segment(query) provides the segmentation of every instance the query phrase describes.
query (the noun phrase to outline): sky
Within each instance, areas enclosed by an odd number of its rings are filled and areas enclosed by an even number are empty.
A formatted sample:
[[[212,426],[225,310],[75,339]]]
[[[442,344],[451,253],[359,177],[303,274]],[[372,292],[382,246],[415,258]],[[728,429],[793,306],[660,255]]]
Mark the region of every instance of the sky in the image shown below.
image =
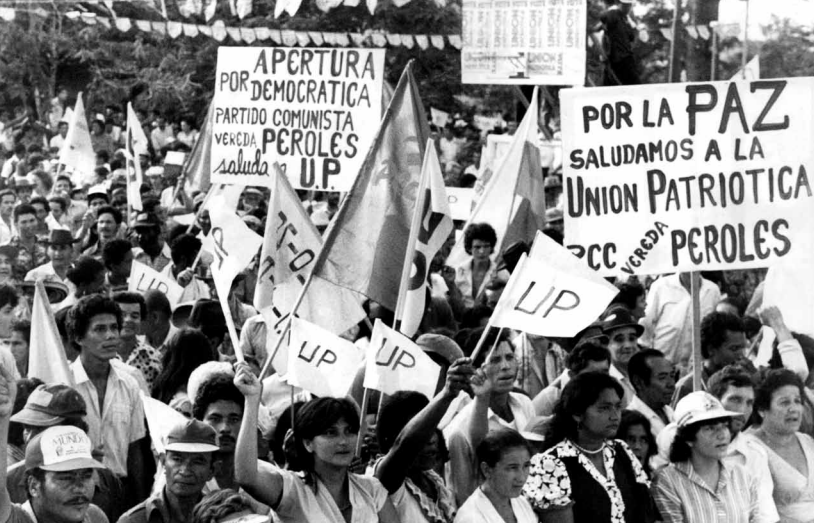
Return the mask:
[[[761,35],[760,26],[768,24],[772,21],[772,15],[782,18],[790,18],[801,24],[808,25],[814,24],[814,0],[749,0],[749,34],[756,36]],[[721,0],[719,6],[719,23],[744,23],[746,0]]]

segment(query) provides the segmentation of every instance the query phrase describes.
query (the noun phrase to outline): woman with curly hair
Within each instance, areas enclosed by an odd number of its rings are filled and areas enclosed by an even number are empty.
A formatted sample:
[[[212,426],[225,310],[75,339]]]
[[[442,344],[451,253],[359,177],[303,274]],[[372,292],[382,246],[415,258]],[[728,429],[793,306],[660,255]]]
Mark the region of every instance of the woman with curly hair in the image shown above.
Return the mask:
[[[647,477],[639,462],[624,442],[615,439],[621,420],[623,389],[620,383],[605,373],[589,372],[575,376],[564,388],[547,431],[545,442],[548,449],[532,458],[530,474],[522,493],[532,505],[541,523],[565,523],[582,522],[603,523],[651,523],[657,519]]]
[[[361,476],[350,472],[360,421],[356,405],[350,399],[324,397],[309,401],[297,412],[293,432],[287,439],[286,451],[289,470],[283,470],[269,463],[258,461],[257,438],[258,411],[260,404],[261,385],[248,364],[238,364],[234,384],[245,395],[245,408],[235,453],[235,475],[241,485],[251,496],[272,508],[283,523],[398,523],[399,519],[386,490],[376,478]]]
[[[481,293],[494,267],[491,257],[497,243],[497,236],[494,228],[486,223],[475,223],[467,227],[464,233],[464,250],[471,258],[456,268],[455,283],[463,296],[464,304],[467,308],[473,307],[481,299],[485,304],[485,293]]]

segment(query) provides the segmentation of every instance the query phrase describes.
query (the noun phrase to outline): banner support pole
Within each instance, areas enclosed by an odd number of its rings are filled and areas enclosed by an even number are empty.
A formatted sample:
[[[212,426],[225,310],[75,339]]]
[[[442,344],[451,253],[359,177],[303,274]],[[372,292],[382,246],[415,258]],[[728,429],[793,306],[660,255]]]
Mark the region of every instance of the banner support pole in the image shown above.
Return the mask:
[[[696,271],[690,273],[691,308],[692,312],[692,351],[693,373],[693,391],[697,391],[702,390],[702,372],[703,359],[701,353],[701,341],[700,337],[701,319],[700,302],[701,274]]]

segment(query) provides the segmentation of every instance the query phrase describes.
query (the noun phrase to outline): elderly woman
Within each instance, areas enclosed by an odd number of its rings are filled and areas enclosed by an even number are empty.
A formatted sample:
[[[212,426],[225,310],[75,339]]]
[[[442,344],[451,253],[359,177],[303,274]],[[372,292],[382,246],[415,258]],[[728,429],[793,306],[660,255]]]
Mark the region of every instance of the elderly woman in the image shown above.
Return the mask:
[[[803,402],[804,392],[802,380],[792,371],[785,369],[779,369],[768,372],[756,391],[755,400],[755,411],[759,416],[760,424],[749,430],[746,435],[755,438],[767,451],[769,465],[774,485],[773,496],[782,523],[809,522],[814,518],[814,439],[800,432],[800,426],[803,416]]]
[[[731,419],[742,414],[725,410],[718,399],[706,392],[699,391],[688,394],[676,406],[676,431],[669,453],[670,465],[657,472],[653,492],[664,523],[749,523],[758,521],[758,501],[756,484],[749,480],[746,470],[739,465],[730,466],[723,463],[731,438],[729,428]]]
[[[506,522],[527,523],[537,523],[537,518],[530,504],[521,494],[529,473],[531,449],[526,440],[517,432],[510,429],[500,429],[489,434],[478,446],[476,453],[482,482],[478,489],[471,495],[461,507],[455,519],[455,523],[502,523]]]
[[[604,373],[588,372],[576,376],[565,386],[544,440],[549,449],[532,457],[529,478],[523,490],[524,495],[530,502],[541,523],[650,523],[657,519],[647,477],[637,459],[624,442],[615,439],[621,420],[623,388],[615,379]]]

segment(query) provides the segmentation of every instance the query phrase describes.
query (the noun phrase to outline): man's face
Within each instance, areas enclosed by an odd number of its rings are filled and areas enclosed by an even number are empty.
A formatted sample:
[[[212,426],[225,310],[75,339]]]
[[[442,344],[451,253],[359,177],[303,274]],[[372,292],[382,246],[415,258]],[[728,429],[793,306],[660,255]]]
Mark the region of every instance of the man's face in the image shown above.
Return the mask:
[[[58,180],[57,180],[54,186],[54,192],[58,194],[62,194],[69,195],[71,191],[71,185],[69,181],[63,178]]]
[[[28,365],[28,361],[29,343],[25,338],[23,333],[19,331],[13,330],[9,342],[9,347],[16,361],[18,370],[24,375]]]
[[[119,344],[120,331],[115,315],[108,313],[104,313],[93,316],[90,321],[86,333],[76,341],[81,346],[83,354],[87,354],[97,359],[108,361],[116,357]]]
[[[121,332],[121,338],[132,338],[140,333],[142,320],[141,315],[141,308],[139,304],[127,303],[118,303],[121,310],[123,318]]]
[[[106,204],[107,203],[105,199],[99,197],[95,197],[90,200],[88,204],[89,208],[95,211],[100,207]]]
[[[55,219],[59,220],[63,214],[63,210],[61,205],[57,202],[49,202],[49,208]]]
[[[47,250],[47,254],[53,264],[61,267],[70,264],[73,260],[73,250],[70,245],[58,244],[49,244]]]
[[[709,348],[710,359],[714,367],[717,369],[723,368],[724,366],[736,363],[744,357],[744,351],[747,346],[747,340],[744,332],[739,332],[727,330],[725,334],[725,338],[722,344],[716,348]]]
[[[132,269],[132,265],[134,257],[132,251],[128,251],[125,256],[121,263],[113,265],[111,271],[115,276],[120,277],[129,277]]]
[[[81,469],[67,472],[45,472],[44,481],[39,482],[32,478],[29,484],[29,492],[32,497],[32,504],[40,520],[64,523],[81,523],[85,518],[95,490],[95,474],[93,469]]]
[[[650,357],[646,362],[651,371],[650,382],[642,387],[637,393],[646,404],[660,408],[666,405],[670,404],[675,388],[675,384],[673,368],[672,364],[665,358],[661,357]]]
[[[29,186],[21,187],[16,189],[16,193],[18,198],[21,202],[28,203],[32,195],[33,188]]]
[[[58,98],[62,103],[66,102],[68,97],[68,93],[66,89],[61,89],[58,94]]]
[[[154,247],[158,243],[159,235],[159,229],[156,227],[138,227],[136,230],[136,234],[139,246],[144,249]]]
[[[609,333],[609,341],[608,348],[612,356],[613,363],[618,366],[626,367],[629,360],[638,350],[636,330],[634,327],[621,327],[614,330]]]
[[[16,202],[16,196],[12,195],[7,195],[2,197],[2,200],[0,200],[0,215],[7,217],[11,215]]]
[[[198,222],[204,234],[208,234],[208,233],[211,228],[211,222],[208,210],[204,210],[199,216]]]
[[[16,224],[20,236],[26,238],[30,238],[36,234],[37,222],[37,218],[35,214],[22,214],[18,216]]]
[[[166,479],[166,488],[175,495],[181,497],[192,497],[200,494],[206,483],[213,476],[212,457],[211,453],[194,453],[167,451],[164,461],[164,472]]]
[[[220,400],[210,404],[207,409],[204,416],[203,422],[214,428],[218,437],[217,443],[221,452],[234,452],[237,439],[239,432],[243,414],[243,406],[232,401]]]
[[[42,224],[46,218],[48,214],[49,210],[48,205],[47,207],[45,203],[38,202],[32,205],[35,209],[37,221]]]
[[[58,127],[58,131],[60,136],[63,138],[67,137],[66,136],[68,131],[68,127],[69,127],[67,123],[60,123]]]
[[[720,400],[726,410],[741,413],[743,417],[733,417],[730,423],[730,426],[733,436],[740,432],[748,421],[751,416],[753,411],[755,395],[753,387],[749,386],[741,387],[736,387],[730,384],[725,393],[721,396]]]
[[[100,238],[106,241],[114,237],[118,229],[118,227],[113,216],[109,213],[103,213],[97,217],[97,231]]]
[[[166,125],[166,121],[164,117],[162,116],[157,116],[156,121],[158,127],[162,130],[164,129]]]

